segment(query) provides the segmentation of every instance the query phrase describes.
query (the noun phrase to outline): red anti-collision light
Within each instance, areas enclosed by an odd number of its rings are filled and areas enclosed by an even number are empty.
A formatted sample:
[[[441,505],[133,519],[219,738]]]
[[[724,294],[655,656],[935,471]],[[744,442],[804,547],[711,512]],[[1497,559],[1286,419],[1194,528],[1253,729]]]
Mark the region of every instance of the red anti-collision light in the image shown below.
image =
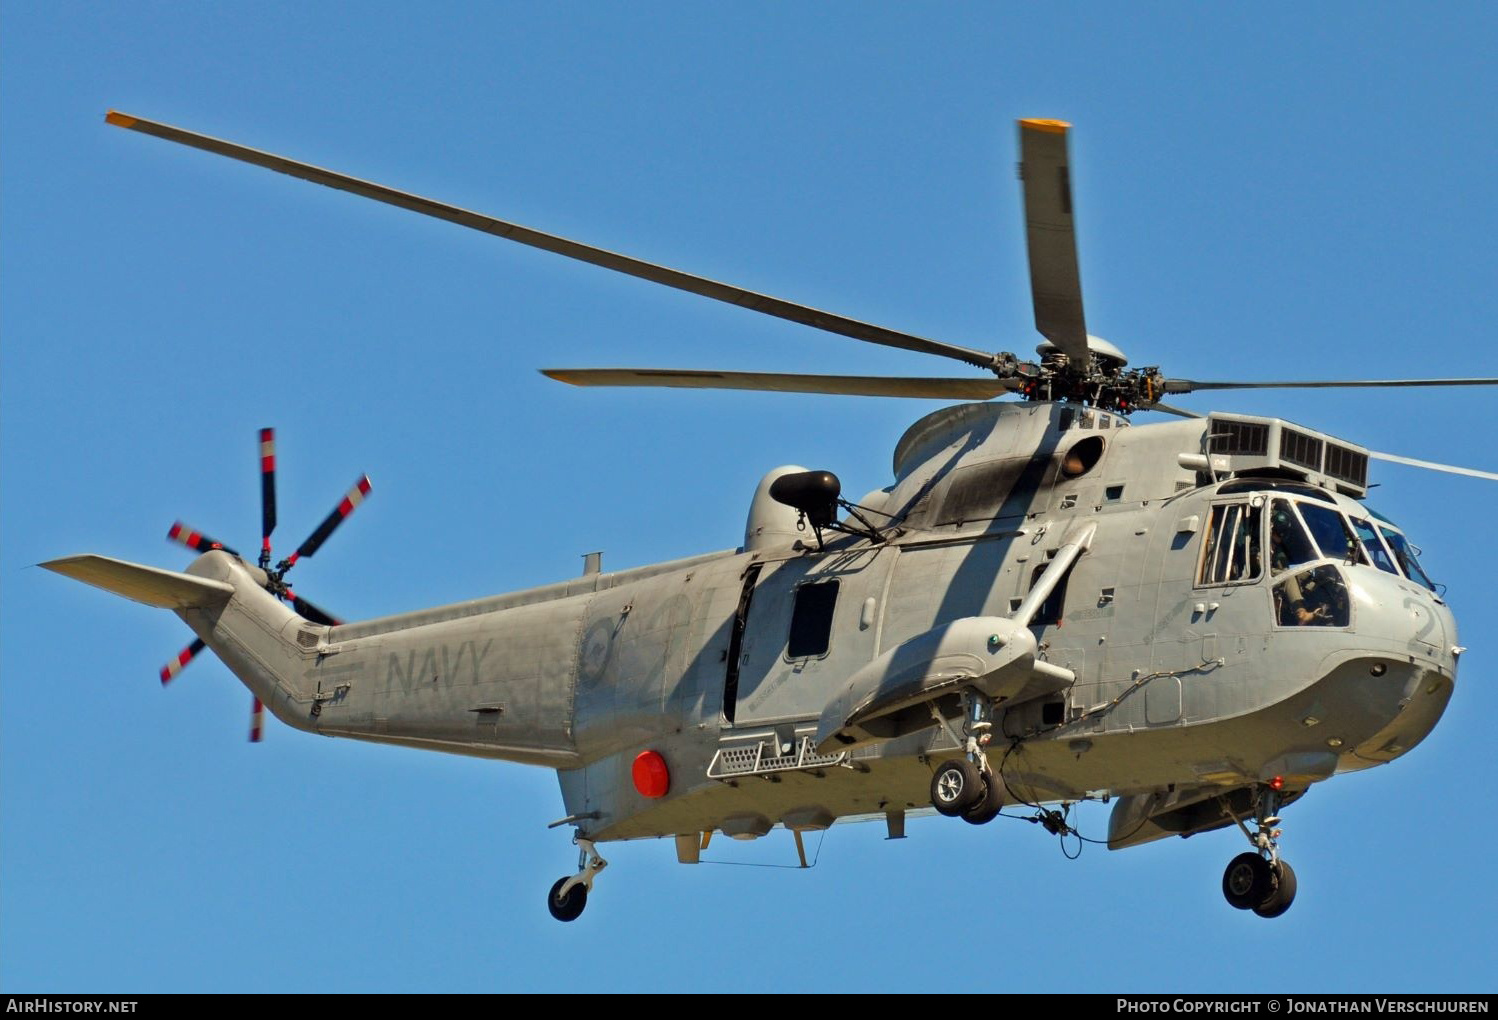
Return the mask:
[[[664,758],[656,751],[648,750],[640,753],[634,760],[632,770],[633,783],[637,791],[644,797],[654,799],[664,797],[669,790],[669,772]]]
[[[1282,776],[1275,776],[1269,783],[1270,788],[1277,792],[1283,789],[1284,785],[1284,780]]]

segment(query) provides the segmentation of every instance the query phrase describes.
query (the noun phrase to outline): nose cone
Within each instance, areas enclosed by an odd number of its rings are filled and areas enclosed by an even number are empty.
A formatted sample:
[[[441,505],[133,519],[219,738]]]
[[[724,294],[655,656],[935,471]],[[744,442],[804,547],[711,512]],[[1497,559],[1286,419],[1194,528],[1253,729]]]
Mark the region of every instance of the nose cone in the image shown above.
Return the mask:
[[[1433,592],[1396,575],[1366,567],[1349,569],[1349,582],[1356,613],[1354,624],[1360,638],[1383,651],[1413,656],[1433,662],[1448,673],[1454,674],[1455,661],[1453,651],[1456,638],[1455,621],[1448,607],[1438,601]]]
[[[1355,607],[1355,641],[1373,657],[1361,657],[1344,665],[1351,690],[1374,719],[1381,715],[1384,720],[1375,733],[1350,745],[1352,761],[1344,758],[1343,767],[1359,767],[1390,761],[1411,749],[1431,732],[1443,713],[1454,690],[1456,625],[1451,611],[1428,590],[1398,576],[1367,568],[1349,569],[1349,583]]]

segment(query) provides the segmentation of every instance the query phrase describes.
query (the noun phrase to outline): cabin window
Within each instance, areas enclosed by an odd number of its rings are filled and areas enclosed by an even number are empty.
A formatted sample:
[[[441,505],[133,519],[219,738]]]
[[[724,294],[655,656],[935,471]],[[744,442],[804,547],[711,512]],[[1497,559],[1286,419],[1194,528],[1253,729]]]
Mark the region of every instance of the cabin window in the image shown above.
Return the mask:
[[[793,659],[822,656],[828,653],[834,612],[840,582],[832,581],[804,584],[796,589],[787,653],[787,657]]]
[[[1246,503],[1214,505],[1197,584],[1204,585],[1246,583],[1257,579],[1262,573],[1260,508]]]

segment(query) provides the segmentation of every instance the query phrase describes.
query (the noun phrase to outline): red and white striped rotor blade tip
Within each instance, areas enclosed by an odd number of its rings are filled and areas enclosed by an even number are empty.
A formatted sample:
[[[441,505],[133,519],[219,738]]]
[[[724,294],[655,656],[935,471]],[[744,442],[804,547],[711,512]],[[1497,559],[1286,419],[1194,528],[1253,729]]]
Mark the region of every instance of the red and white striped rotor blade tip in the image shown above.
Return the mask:
[[[260,432],[261,492],[262,498],[262,548],[267,554],[271,550],[270,537],[277,524],[275,482],[275,444],[274,429],[264,427]]]
[[[368,475],[361,475],[360,479],[348,490],[340,503],[288,559],[287,564],[288,568],[302,557],[311,557],[335,530],[369,494],[372,486]]]
[[[225,544],[202,532],[193,530],[178,520],[169,530],[167,537],[170,541],[178,543],[196,552],[204,553],[217,548],[237,556],[237,552]]]
[[[201,639],[196,639],[176,656],[161,668],[159,676],[162,685],[165,686],[179,674],[197,654],[205,649],[205,642]]]

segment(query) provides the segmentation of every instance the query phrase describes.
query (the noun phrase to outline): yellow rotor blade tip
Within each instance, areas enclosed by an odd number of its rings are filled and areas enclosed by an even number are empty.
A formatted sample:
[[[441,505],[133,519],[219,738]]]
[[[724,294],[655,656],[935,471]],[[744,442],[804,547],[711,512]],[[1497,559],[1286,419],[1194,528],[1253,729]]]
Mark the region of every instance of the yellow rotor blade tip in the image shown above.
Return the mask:
[[[1068,122],[1050,119],[1021,119],[1019,122],[1022,128],[1037,130],[1052,133],[1065,133],[1072,125]]]
[[[110,124],[124,128],[128,128],[132,127],[137,123],[137,119],[114,110],[109,110],[106,115],[106,122]]]

